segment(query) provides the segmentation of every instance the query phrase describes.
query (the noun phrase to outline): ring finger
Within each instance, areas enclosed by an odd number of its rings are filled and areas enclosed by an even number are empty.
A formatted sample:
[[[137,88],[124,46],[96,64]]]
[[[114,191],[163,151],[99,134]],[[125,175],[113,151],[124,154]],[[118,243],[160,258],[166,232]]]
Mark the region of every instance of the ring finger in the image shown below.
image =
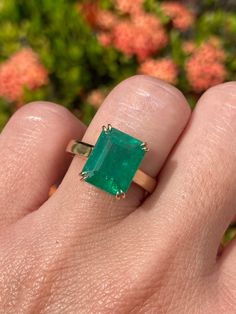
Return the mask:
[[[137,138],[148,143],[150,150],[146,155],[140,168],[150,176],[156,177],[171,150],[187,123],[190,114],[190,110],[184,97],[176,88],[156,79],[144,76],[135,76],[119,84],[110,94],[106,99],[87,130],[83,140],[88,143],[95,144],[103,125],[111,124],[116,128]],[[138,207],[144,196],[143,190],[134,184],[129,189],[126,199],[119,202],[112,196],[85,182],[80,181],[79,173],[82,169],[84,164],[84,160],[75,157],[62,183],[57,192],[51,200],[64,206],[60,209],[66,214],[73,207],[77,217],[76,221],[89,219],[97,222],[100,220],[107,222],[116,221],[125,216]],[[56,207],[58,211],[58,204]],[[62,218],[65,219],[64,214]]]

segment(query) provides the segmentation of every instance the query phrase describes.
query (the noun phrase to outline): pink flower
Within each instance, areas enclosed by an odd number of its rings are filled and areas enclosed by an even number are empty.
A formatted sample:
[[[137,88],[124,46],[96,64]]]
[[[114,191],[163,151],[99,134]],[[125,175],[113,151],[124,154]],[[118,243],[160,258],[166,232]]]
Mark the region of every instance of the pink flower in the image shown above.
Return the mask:
[[[92,27],[97,31],[97,37],[99,42],[106,47],[111,45],[128,56],[136,55],[139,61],[142,61],[149,57],[161,49],[166,46],[168,40],[166,32],[157,16],[152,14],[146,13],[142,7],[144,0],[116,0],[116,7],[122,12],[130,16],[116,16],[113,12],[100,9],[97,4],[92,4],[92,2],[88,2],[87,5],[82,6],[82,11]]]
[[[39,61],[38,57],[30,48],[25,48],[14,54],[11,58],[1,65],[0,70],[0,96],[13,101],[17,101],[23,99],[24,88],[26,87],[31,90],[35,89],[47,83],[48,81],[48,74],[46,70],[43,65]]]
[[[142,7],[144,2],[144,0],[117,0],[115,1],[116,5],[116,8],[123,13],[127,13],[131,15],[139,13],[142,11]]]
[[[196,46],[195,42],[191,41],[187,41],[183,43],[183,51],[187,54],[191,54],[195,51],[196,47]]]
[[[134,35],[135,30],[133,25],[132,25],[130,21],[124,21],[119,23],[114,27],[113,34],[113,39],[115,47],[119,50],[128,55],[132,55],[134,52],[134,45],[133,41]]]
[[[99,89],[98,89],[91,91],[88,96],[87,98],[87,102],[96,108],[99,108],[101,104],[102,104],[104,100],[106,95],[105,94],[104,92]]]
[[[186,64],[186,71],[188,80],[194,91],[198,93],[202,92],[206,90],[210,87],[222,83],[226,79],[227,73],[226,69],[223,63],[225,57],[225,53],[220,47],[216,47],[208,41],[201,46],[200,46],[189,59]]]
[[[101,32],[97,34],[97,38],[98,40],[102,46],[106,47],[110,46],[112,42],[112,38],[110,33],[106,32]]]
[[[96,25],[96,19],[97,15],[98,7],[96,2],[88,1],[82,3],[78,3],[78,9],[83,15],[88,24],[93,27]]]
[[[108,11],[104,10],[97,9],[96,20],[96,26],[100,28],[101,29],[109,30],[115,25],[117,21],[116,16],[112,13]]]
[[[116,22],[117,19],[115,15],[111,12],[107,10],[103,10],[99,8],[97,2],[93,1],[89,1],[82,4],[79,4],[78,8],[85,18],[89,25],[95,28],[103,29],[108,30],[112,27],[113,27]]]
[[[128,20],[122,21],[115,26],[113,30],[113,43],[116,48],[129,56],[136,55],[141,62],[164,47],[167,43],[167,36],[158,18],[153,15],[144,13],[133,17],[133,20],[129,21]]]
[[[165,81],[171,84],[175,84],[177,80],[178,70],[176,65],[173,60],[166,58],[162,58],[164,59],[149,59],[142,63],[139,69],[139,72],[143,74],[150,75]]]
[[[161,7],[164,12],[167,16],[169,16],[173,23],[174,27],[182,31],[185,31],[193,24],[194,18],[193,14],[182,4],[177,2],[165,2],[161,4]]]

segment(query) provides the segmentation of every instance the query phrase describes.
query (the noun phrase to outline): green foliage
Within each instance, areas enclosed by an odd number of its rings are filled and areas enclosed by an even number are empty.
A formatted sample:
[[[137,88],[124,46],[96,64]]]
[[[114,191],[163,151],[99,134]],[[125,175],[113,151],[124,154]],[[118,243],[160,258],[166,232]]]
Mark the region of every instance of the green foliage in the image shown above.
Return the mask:
[[[11,111],[8,104],[5,100],[0,98],[0,129],[2,129],[7,122],[10,116],[11,112]]]
[[[229,243],[236,235],[236,228],[233,224],[231,227],[232,228],[230,228],[226,231],[225,236],[223,240],[223,244],[225,245]]]
[[[168,24],[170,22],[170,18],[164,14],[162,10],[161,11],[160,1],[152,0],[145,0],[144,5],[145,8],[147,12],[149,12],[153,14],[155,14],[159,17],[163,24]]]
[[[90,91],[98,89],[110,89],[124,79],[136,73],[139,65],[135,57],[126,56],[111,46],[105,48],[97,41],[96,32],[87,22],[79,7],[83,3],[89,3],[89,1],[63,0],[41,0],[37,1],[31,0],[0,0],[0,62],[4,62],[14,53],[25,47],[31,47],[40,57],[42,63],[49,72],[49,84],[36,90],[25,90],[24,102],[42,99],[62,104],[80,116],[84,121],[89,122],[96,111],[89,105],[86,98]],[[169,57],[177,64],[179,71],[177,87],[183,90],[188,97],[193,107],[198,95],[192,93],[184,69],[187,57],[183,49],[183,43],[188,40],[192,40],[199,44],[214,36],[221,38],[222,45],[225,49],[227,56],[225,63],[228,70],[228,79],[235,79],[236,63],[235,57],[236,53],[236,16],[233,10],[234,6],[232,1],[212,0],[206,0],[199,2],[193,2],[193,10],[198,17],[192,28],[184,32],[172,27],[170,18],[164,14],[161,8],[162,1],[152,0],[145,0],[144,6],[147,11],[156,15],[164,26],[168,34],[169,44],[158,53],[157,57]],[[0,129],[16,108],[14,103],[1,99],[0,104]],[[114,0],[99,0],[100,9],[114,11]]]
[[[0,43],[1,47],[0,56],[0,60],[4,61],[13,53],[23,47],[29,46],[40,55],[42,62],[46,67],[50,74],[50,86],[39,91],[30,92],[26,92],[26,102],[42,98],[62,104],[71,109],[79,108],[83,107],[81,96],[88,91],[103,85],[110,84],[110,80],[118,81],[131,74],[132,68],[124,66],[120,71],[119,61],[123,56],[113,49],[105,49],[98,43],[94,33],[85,22],[79,11],[77,1],[51,0],[43,1],[3,0],[0,9]]]

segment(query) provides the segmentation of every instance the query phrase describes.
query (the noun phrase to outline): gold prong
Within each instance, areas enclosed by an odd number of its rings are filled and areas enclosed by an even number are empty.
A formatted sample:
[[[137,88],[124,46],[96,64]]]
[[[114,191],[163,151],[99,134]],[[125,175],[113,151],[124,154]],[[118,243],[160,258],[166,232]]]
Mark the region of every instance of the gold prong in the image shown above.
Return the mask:
[[[107,132],[107,128],[104,124],[102,127],[102,128],[105,133]]]
[[[121,196],[118,190],[116,194],[116,199],[119,200],[121,199]]]
[[[122,190],[118,191],[117,191],[116,195],[116,199],[118,200],[125,199],[126,195]]]
[[[84,181],[87,177],[88,179],[88,172],[81,172],[79,175],[81,176],[80,181]]]
[[[121,195],[122,199],[125,199],[126,198],[126,194],[122,191],[121,190]]]
[[[112,128],[111,124],[108,124],[108,126],[103,125],[102,127],[103,131],[107,134],[112,130]]]
[[[80,180],[80,181],[84,181],[85,180],[85,176],[83,175],[81,175]]]
[[[146,142],[144,142],[141,144],[141,148],[146,152],[150,151],[149,150],[149,149]]]

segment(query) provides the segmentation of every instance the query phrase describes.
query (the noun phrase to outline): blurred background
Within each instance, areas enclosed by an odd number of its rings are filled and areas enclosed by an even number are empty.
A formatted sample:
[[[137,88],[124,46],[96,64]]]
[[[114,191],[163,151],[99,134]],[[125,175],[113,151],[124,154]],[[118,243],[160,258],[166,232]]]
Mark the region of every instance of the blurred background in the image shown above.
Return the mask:
[[[103,100],[112,88],[123,79],[138,73],[151,75],[164,80],[180,88],[189,100],[189,104],[193,108],[201,94],[210,87],[228,80],[236,80],[236,0],[169,1],[147,0],[99,0],[95,1],[57,0],[0,0],[0,131],[13,113],[20,107],[31,101],[43,99],[61,104],[69,109],[86,123],[90,121]]]

